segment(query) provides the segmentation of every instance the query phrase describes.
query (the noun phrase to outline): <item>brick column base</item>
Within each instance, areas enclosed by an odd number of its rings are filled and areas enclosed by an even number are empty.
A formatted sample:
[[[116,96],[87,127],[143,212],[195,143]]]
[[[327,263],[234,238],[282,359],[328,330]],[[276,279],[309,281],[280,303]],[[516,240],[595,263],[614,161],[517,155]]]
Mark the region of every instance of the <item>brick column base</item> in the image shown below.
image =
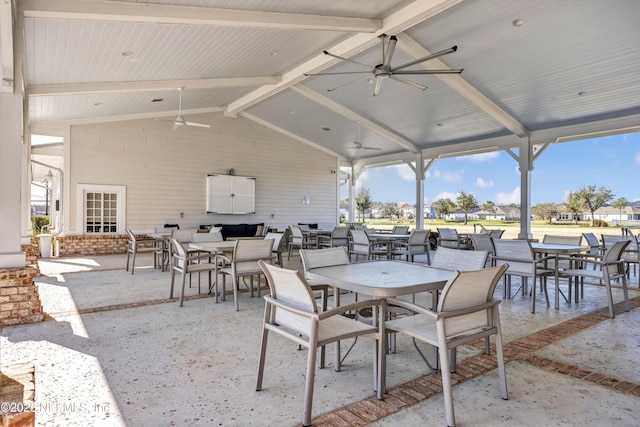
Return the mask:
[[[37,288],[33,279],[39,275],[39,269],[36,264],[35,266],[28,266],[22,269],[0,270],[0,327],[10,325],[33,323],[42,321],[44,316],[42,307]]]
[[[2,404],[0,410],[0,426],[5,427],[33,427],[35,424],[35,409],[34,405],[35,389],[34,366],[29,364],[23,364],[6,367],[4,367],[0,373],[0,404]]]

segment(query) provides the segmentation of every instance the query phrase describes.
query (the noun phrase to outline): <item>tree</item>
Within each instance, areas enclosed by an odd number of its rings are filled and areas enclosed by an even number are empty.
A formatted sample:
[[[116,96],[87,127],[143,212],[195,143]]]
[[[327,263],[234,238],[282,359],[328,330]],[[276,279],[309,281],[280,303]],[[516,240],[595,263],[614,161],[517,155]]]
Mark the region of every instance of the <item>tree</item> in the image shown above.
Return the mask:
[[[552,203],[541,203],[531,207],[531,213],[532,213],[543,220],[548,219],[549,223],[552,223],[552,218],[558,215],[559,209],[559,205]]]
[[[448,214],[452,212],[455,208],[455,204],[450,199],[446,198],[447,199],[439,199],[433,203],[433,207],[437,216],[444,218]]]
[[[589,186],[581,186],[579,190],[573,195],[576,197],[583,203],[584,207],[591,212],[591,226],[593,227],[595,222],[594,211],[603,206],[608,202],[613,199],[614,195],[610,189],[603,187],[597,188],[595,184]]]
[[[370,194],[370,190],[365,187],[359,187],[355,200],[355,204],[356,208],[361,214],[362,222],[364,222],[364,217],[365,211],[373,206],[373,201]]]
[[[465,212],[465,217],[464,224],[466,225],[468,221],[468,213],[474,209],[479,208],[479,203],[475,196],[471,193],[466,193],[462,190],[456,199],[458,208]]]
[[[382,205],[381,210],[380,212],[382,217],[387,218],[393,219],[394,216],[399,217],[400,215],[399,209],[397,204],[393,202],[387,202]]]
[[[570,192],[567,198],[567,202],[564,207],[565,211],[571,213],[576,224],[579,219],[579,214],[585,210],[584,204],[580,198],[576,197],[574,193]]]
[[[618,208],[620,213],[620,221],[622,221],[622,210],[627,206],[628,202],[626,198],[622,197],[616,200],[611,204],[614,208]]]
[[[496,206],[492,201],[488,201],[482,205],[481,208],[484,211],[490,213],[494,213],[497,211]]]

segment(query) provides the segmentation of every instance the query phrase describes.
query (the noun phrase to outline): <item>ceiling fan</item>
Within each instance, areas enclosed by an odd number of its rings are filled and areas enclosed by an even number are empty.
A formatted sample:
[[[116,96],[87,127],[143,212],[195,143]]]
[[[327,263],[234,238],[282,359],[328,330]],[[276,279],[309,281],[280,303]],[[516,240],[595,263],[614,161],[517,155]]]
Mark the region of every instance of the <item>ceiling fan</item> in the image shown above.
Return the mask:
[[[211,125],[194,122],[189,122],[184,119],[182,115],[182,93],[185,87],[178,87],[179,95],[179,111],[178,115],[174,121],[173,119],[173,127],[171,128],[172,132],[182,126],[187,126],[200,127],[209,128]]]
[[[366,146],[362,144],[360,136],[360,122],[357,122],[358,126],[358,137],[356,141],[353,141],[353,145],[347,148],[353,151],[366,150],[381,150],[381,148],[377,147]]]
[[[375,84],[373,96],[379,95],[381,89],[382,81],[388,78],[398,81],[422,90],[429,88],[423,85],[399,76],[406,75],[449,74],[460,74],[464,69],[422,70],[405,70],[405,68],[451,53],[456,52],[457,46],[452,47],[409,62],[395,67],[390,66],[397,42],[396,36],[389,37],[385,34],[380,35],[382,51],[382,63],[372,66],[333,54],[325,50],[323,54],[369,68],[365,71],[335,72],[309,74],[305,73],[304,76],[332,75],[351,74],[369,74],[368,76],[362,77],[339,86],[328,90],[330,92],[343,87],[362,80],[371,80],[371,74],[375,80]]]

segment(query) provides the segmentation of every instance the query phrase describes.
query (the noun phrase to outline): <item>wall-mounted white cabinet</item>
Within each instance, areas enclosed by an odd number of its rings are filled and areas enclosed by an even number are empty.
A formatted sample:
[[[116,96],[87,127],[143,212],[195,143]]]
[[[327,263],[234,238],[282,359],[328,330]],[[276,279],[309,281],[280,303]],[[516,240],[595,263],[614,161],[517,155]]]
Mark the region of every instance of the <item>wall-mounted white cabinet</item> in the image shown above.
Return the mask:
[[[249,177],[212,174],[208,174],[206,184],[206,209],[207,213],[220,214],[255,214],[255,177]]]

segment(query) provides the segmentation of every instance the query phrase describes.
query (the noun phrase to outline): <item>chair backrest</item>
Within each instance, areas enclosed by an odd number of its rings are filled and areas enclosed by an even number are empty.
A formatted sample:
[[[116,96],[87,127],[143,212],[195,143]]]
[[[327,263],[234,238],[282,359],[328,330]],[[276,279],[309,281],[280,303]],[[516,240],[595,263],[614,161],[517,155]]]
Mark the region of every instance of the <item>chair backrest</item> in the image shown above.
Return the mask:
[[[129,238],[130,243],[131,242],[135,242],[136,240],[135,234],[129,229],[125,229],[126,232]]]
[[[301,228],[297,225],[290,225],[289,228],[291,232],[291,243],[299,245],[301,245],[303,241],[303,233]]]
[[[350,230],[351,242],[351,248],[352,252],[356,252],[367,253],[369,252],[369,237],[367,233],[363,230]]]
[[[471,308],[492,301],[496,285],[507,269],[507,264],[491,268],[469,271],[457,271],[449,280],[442,291],[437,310],[439,312],[449,312]],[[488,307],[465,315],[445,318],[444,323],[447,336],[453,336],[478,329],[486,326],[492,317],[487,314]]]
[[[628,241],[632,239],[636,239],[632,236],[615,235],[605,234],[601,234],[601,238],[602,244],[605,248],[609,248],[611,246],[616,242],[621,241]]]
[[[606,250],[603,256],[603,262],[607,263],[617,261],[622,259],[624,251],[631,242],[630,240],[617,240]],[[625,269],[623,264],[606,265],[605,267],[608,274],[612,276],[618,274],[625,274]]]
[[[192,233],[191,235],[190,242],[196,243],[203,242],[219,242],[224,240],[221,232],[216,233]]]
[[[581,245],[582,240],[582,236],[551,235],[544,235],[543,239],[543,243],[555,244],[576,245]]]
[[[439,247],[435,252],[430,265],[432,268],[436,268],[448,270],[453,270],[466,271],[484,269],[488,255],[488,251],[472,251],[453,249],[445,247]]]
[[[272,239],[274,240],[273,244],[272,251],[275,252],[283,251],[283,245],[284,241],[283,236],[284,238],[284,233],[281,233],[267,232],[264,238],[267,239]]]
[[[191,241],[192,234],[197,233],[197,229],[187,229],[183,230],[177,229],[172,229],[171,233],[171,237],[175,239],[181,243],[187,243]]]
[[[394,226],[392,232],[392,234],[408,234],[408,230],[410,228],[407,226]]]
[[[483,250],[487,251],[491,254],[495,253],[492,241],[492,237],[487,233],[472,233],[468,235],[472,242],[473,249],[477,251],[478,250],[483,251]]]
[[[330,248],[314,250],[300,249],[300,255],[306,277],[306,275],[309,269],[332,266],[350,264],[350,258],[344,247],[332,247]]]
[[[535,264],[534,262],[535,256],[529,240],[521,240],[495,239],[493,241],[496,259],[496,265],[508,264],[509,268],[508,273],[516,275],[519,273],[529,275],[533,274]],[[496,258],[507,258],[505,260]]]
[[[222,227],[211,226],[208,232],[211,233],[221,233],[222,231]]]
[[[333,229],[331,236],[331,242],[332,246],[340,246],[344,245],[344,246],[348,245],[349,234],[350,230],[348,227],[338,226]]]
[[[489,233],[488,233],[491,238],[497,239],[501,238],[505,230],[503,229],[492,229],[494,230],[490,230]]]
[[[592,248],[598,248],[600,247],[600,243],[597,237],[594,233],[582,233],[582,235],[585,239],[588,245]]]
[[[428,244],[428,238],[430,233],[429,229],[424,230],[414,229],[411,233],[408,242],[409,246],[423,246]]]
[[[232,268],[235,269],[236,273],[246,273],[253,272],[260,269],[257,263],[258,260],[263,260],[271,262],[273,256],[272,252],[274,241],[274,239],[266,239],[262,240],[237,240],[234,247],[232,258]]]
[[[301,229],[300,230],[304,231],[308,231],[310,230],[310,226],[307,224],[300,224],[297,226]]]
[[[174,258],[172,261],[172,265],[179,266],[177,267],[183,268],[185,264],[185,259],[187,255],[186,251],[180,242],[174,238],[169,238],[172,248],[172,257]]]
[[[455,248],[459,248],[459,238],[457,230],[449,228],[437,228],[438,232],[438,244],[440,247]]]
[[[286,269],[268,264],[262,261],[258,261],[259,266],[265,274],[270,291],[270,297],[289,305],[292,305],[303,311],[317,313],[318,309],[314,295],[309,285],[299,271]],[[297,316],[296,314],[274,307],[275,322],[282,326],[287,327],[302,333],[308,333],[310,326],[309,318],[305,316]]]

